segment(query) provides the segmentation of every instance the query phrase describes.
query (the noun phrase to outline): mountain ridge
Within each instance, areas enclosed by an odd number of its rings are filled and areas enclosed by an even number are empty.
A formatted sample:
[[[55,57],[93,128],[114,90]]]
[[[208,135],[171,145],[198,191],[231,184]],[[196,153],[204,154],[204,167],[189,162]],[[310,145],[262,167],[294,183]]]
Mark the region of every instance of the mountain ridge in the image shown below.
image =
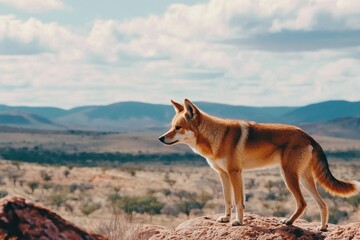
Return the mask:
[[[167,129],[174,114],[174,111],[171,105],[147,103],[132,101],[126,102],[118,102],[106,105],[98,105],[80,106],[66,110],[61,108],[51,107],[8,106],[4,105],[0,105],[0,114],[12,114],[16,113],[19,115],[24,114],[34,120],[42,123],[34,127],[42,129],[44,123],[47,128],[59,129],[57,128],[68,129],[105,131],[140,131],[153,130],[158,131]],[[208,113],[217,116],[228,118],[249,120],[259,122],[276,122],[301,125],[311,128],[311,124],[322,122],[328,122],[336,119],[349,117],[350,118],[360,117],[360,101],[352,102],[341,100],[333,100],[296,107],[277,106],[273,107],[256,107],[208,102],[194,102],[198,107]],[[8,121],[0,121],[0,125],[20,126],[21,128],[25,124],[15,123],[8,119]],[[30,123],[29,128],[33,127]]]

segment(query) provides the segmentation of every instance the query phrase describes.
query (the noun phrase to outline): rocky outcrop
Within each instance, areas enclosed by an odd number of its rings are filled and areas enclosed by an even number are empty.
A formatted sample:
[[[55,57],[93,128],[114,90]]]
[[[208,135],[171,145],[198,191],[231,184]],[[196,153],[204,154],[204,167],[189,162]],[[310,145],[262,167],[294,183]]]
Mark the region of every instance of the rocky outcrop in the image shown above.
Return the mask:
[[[330,224],[327,232],[323,232],[316,230],[319,223],[310,223],[304,220],[299,220],[295,222],[294,226],[287,226],[280,223],[280,219],[275,217],[263,217],[246,212],[244,220],[244,226],[233,227],[229,224],[225,223],[220,223],[216,221],[219,215],[200,217],[183,222],[174,229],[170,229],[162,226],[146,225],[140,226],[136,231],[133,238],[143,240],[147,239],[156,240],[160,239],[183,240],[207,240],[260,239],[300,239],[304,240],[311,239],[329,239],[334,240],[339,239],[360,239],[360,222],[337,226]],[[10,239],[14,240],[19,239],[39,240],[44,239],[68,239],[75,240],[79,239],[94,240],[103,240],[107,239],[105,236],[123,236],[116,233],[107,233],[112,230],[118,231],[123,228],[117,227],[113,229],[111,226],[105,229],[106,232],[102,236],[90,233],[77,227],[71,223],[65,220],[55,213],[45,208],[19,197],[7,197],[0,200],[0,239]],[[118,237],[109,237],[109,240],[118,239]]]
[[[255,214],[247,213],[244,220],[244,226],[240,226],[234,227],[229,224],[216,222],[216,219],[221,215],[194,218],[184,222],[177,226],[175,230],[158,229],[158,233],[151,236],[151,240],[160,239],[183,240],[205,240],[210,239],[214,240],[255,239],[300,239],[304,240],[317,239],[321,240],[326,239],[336,240],[353,239],[360,239],[360,222],[341,226],[338,226],[330,224],[327,232],[321,232],[316,229],[319,223],[310,223],[304,220],[299,220],[292,226],[287,226],[280,223],[280,219],[275,217],[261,217]]]
[[[89,233],[77,227],[71,223],[65,220],[55,213],[45,208],[19,197],[7,197],[0,200],[0,239],[5,239],[20,240],[26,239],[30,240],[51,239],[70,239],[75,240],[79,239],[96,240],[101,240],[106,239],[101,236]]]

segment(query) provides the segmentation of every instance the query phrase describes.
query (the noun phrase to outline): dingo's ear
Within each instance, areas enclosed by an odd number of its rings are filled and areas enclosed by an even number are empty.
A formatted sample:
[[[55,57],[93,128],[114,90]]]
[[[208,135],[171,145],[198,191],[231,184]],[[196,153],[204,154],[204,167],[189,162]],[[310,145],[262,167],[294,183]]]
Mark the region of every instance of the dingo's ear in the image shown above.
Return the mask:
[[[199,111],[195,105],[191,103],[188,99],[186,99],[184,100],[185,112],[185,116],[187,120],[193,120],[196,116],[198,112]]]
[[[178,113],[184,110],[184,107],[180,104],[172,100],[171,101],[171,102],[176,112],[177,113]]]

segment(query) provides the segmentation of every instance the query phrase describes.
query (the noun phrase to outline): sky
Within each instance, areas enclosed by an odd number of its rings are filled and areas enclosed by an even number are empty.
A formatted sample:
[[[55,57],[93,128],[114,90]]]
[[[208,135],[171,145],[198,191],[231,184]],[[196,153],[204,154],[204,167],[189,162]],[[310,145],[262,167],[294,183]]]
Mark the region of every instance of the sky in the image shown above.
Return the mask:
[[[0,0],[0,104],[34,106],[55,106],[65,108],[86,105],[103,105],[121,101],[138,101],[169,104],[170,98],[181,102],[185,98],[195,101],[203,101],[252,106],[297,106],[329,100],[340,99],[352,101],[360,101],[360,0],[185,0],[180,3],[173,0],[106,0],[100,1],[78,0]]]

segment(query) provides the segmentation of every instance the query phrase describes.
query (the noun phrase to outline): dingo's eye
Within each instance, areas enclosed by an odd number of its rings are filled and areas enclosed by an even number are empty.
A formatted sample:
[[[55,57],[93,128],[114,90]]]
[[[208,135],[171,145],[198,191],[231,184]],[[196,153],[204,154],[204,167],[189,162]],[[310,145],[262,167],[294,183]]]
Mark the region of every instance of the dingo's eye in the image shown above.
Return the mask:
[[[180,130],[181,128],[181,126],[177,126],[176,125],[175,130]]]

